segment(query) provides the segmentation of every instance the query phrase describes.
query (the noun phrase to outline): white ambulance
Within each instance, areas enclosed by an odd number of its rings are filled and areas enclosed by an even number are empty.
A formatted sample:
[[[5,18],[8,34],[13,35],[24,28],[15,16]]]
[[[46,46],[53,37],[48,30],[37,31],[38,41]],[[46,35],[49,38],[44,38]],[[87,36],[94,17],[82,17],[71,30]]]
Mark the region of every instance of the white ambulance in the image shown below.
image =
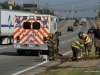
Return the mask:
[[[34,52],[35,51],[39,52],[37,51],[43,51],[41,52],[47,53],[48,51],[48,47],[46,43],[46,37],[50,35],[50,33],[55,33],[57,30],[57,17],[49,15],[41,15],[25,14],[17,14],[15,15],[14,26],[14,48],[18,51],[16,52],[20,55],[21,54],[26,54],[26,51]]]

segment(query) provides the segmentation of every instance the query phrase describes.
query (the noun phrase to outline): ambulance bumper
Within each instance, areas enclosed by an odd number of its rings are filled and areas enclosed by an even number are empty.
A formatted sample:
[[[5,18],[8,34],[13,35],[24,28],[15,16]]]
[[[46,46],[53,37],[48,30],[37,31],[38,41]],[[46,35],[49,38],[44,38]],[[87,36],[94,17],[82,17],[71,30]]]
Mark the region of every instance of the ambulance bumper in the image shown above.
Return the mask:
[[[48,46],[45,44],[33,44],[35,45],[29,44],[14,44],[14,48],[17,49],[30,50],[48,50]]]

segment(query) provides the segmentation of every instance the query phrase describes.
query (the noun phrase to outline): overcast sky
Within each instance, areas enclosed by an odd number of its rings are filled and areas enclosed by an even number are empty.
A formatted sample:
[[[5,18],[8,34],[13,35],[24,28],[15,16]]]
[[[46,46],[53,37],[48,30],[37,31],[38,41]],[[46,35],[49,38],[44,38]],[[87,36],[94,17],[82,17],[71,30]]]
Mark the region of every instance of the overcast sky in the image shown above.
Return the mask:
[[[48,3],[48,7],[46,6],[48,8],[50,9],[58,12],[59,17],[63,16],[68,17],[72,17],[72,12],[69,12],[70,9],[71,11],[73,6],[73,10],[78,12],[76,14],[74,11],[74,18],[75,16],[82,17],[80,16],[87,17],[94,17],[92,16],[97,15],[97,12],[94,11],[97,10],[98,5],[96,4],[99,4],[99,0],[39,0],[39,4],[41,8],[44,8],[46,4]],[[37,3],[38,3],[38,0],[22,0],[23,3],[34,3],[32,2]],[[8,0],[11,1],[15,1],[16,4],[20,4],[21,0]],[[0,0],[2,2],[7,0]],[[61,13],[59,12],[62,11]],[[85,12],[84,10],[85,8]]]

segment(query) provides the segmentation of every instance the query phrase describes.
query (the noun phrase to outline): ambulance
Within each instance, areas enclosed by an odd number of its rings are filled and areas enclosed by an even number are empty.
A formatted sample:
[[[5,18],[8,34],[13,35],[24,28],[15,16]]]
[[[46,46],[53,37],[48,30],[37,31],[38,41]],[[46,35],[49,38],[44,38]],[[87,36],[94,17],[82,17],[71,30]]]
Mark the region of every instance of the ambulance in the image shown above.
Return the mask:
[[[46,37],[50,35],[50,33],[55,33],[57,30],[57,18],[56,16],[48,15],[42,15],[26,14],[16,14],[14,20],[14,47],[17,51],[18,55],[26,54],[27,51],[34,52],[42,51],[44,53],[48,53],[48,47],[46,43]]]

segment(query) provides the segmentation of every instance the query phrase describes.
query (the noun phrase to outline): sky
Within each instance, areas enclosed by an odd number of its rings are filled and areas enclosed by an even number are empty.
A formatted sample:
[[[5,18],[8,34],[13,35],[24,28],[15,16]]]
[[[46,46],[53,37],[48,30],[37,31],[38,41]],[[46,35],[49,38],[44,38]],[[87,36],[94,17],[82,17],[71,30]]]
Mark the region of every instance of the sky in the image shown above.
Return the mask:
[[[50,8],[49,9],[54,11],[57,12],[58,12],[58,17],[93,17],[97,15],[98,9],[97,7],[99,7],[99,0],[39,0],[39,5],[42,10],[43,7],[44,9],[46,5],[46,8]],[[38,0],[22,0],[22,3],[33,3],[33,2],[38,4]],[[16,4],[20,4],[21,0],[8,0],[10,1],[15,1]],[[0,2],[7,1],[7,0],[0,0]],[[73,13],[72,11],[70,12],[68,11],[73,10]],[[96,13],[95,11],[96,9]],[[75,12],[76,10],[76,14]]]

